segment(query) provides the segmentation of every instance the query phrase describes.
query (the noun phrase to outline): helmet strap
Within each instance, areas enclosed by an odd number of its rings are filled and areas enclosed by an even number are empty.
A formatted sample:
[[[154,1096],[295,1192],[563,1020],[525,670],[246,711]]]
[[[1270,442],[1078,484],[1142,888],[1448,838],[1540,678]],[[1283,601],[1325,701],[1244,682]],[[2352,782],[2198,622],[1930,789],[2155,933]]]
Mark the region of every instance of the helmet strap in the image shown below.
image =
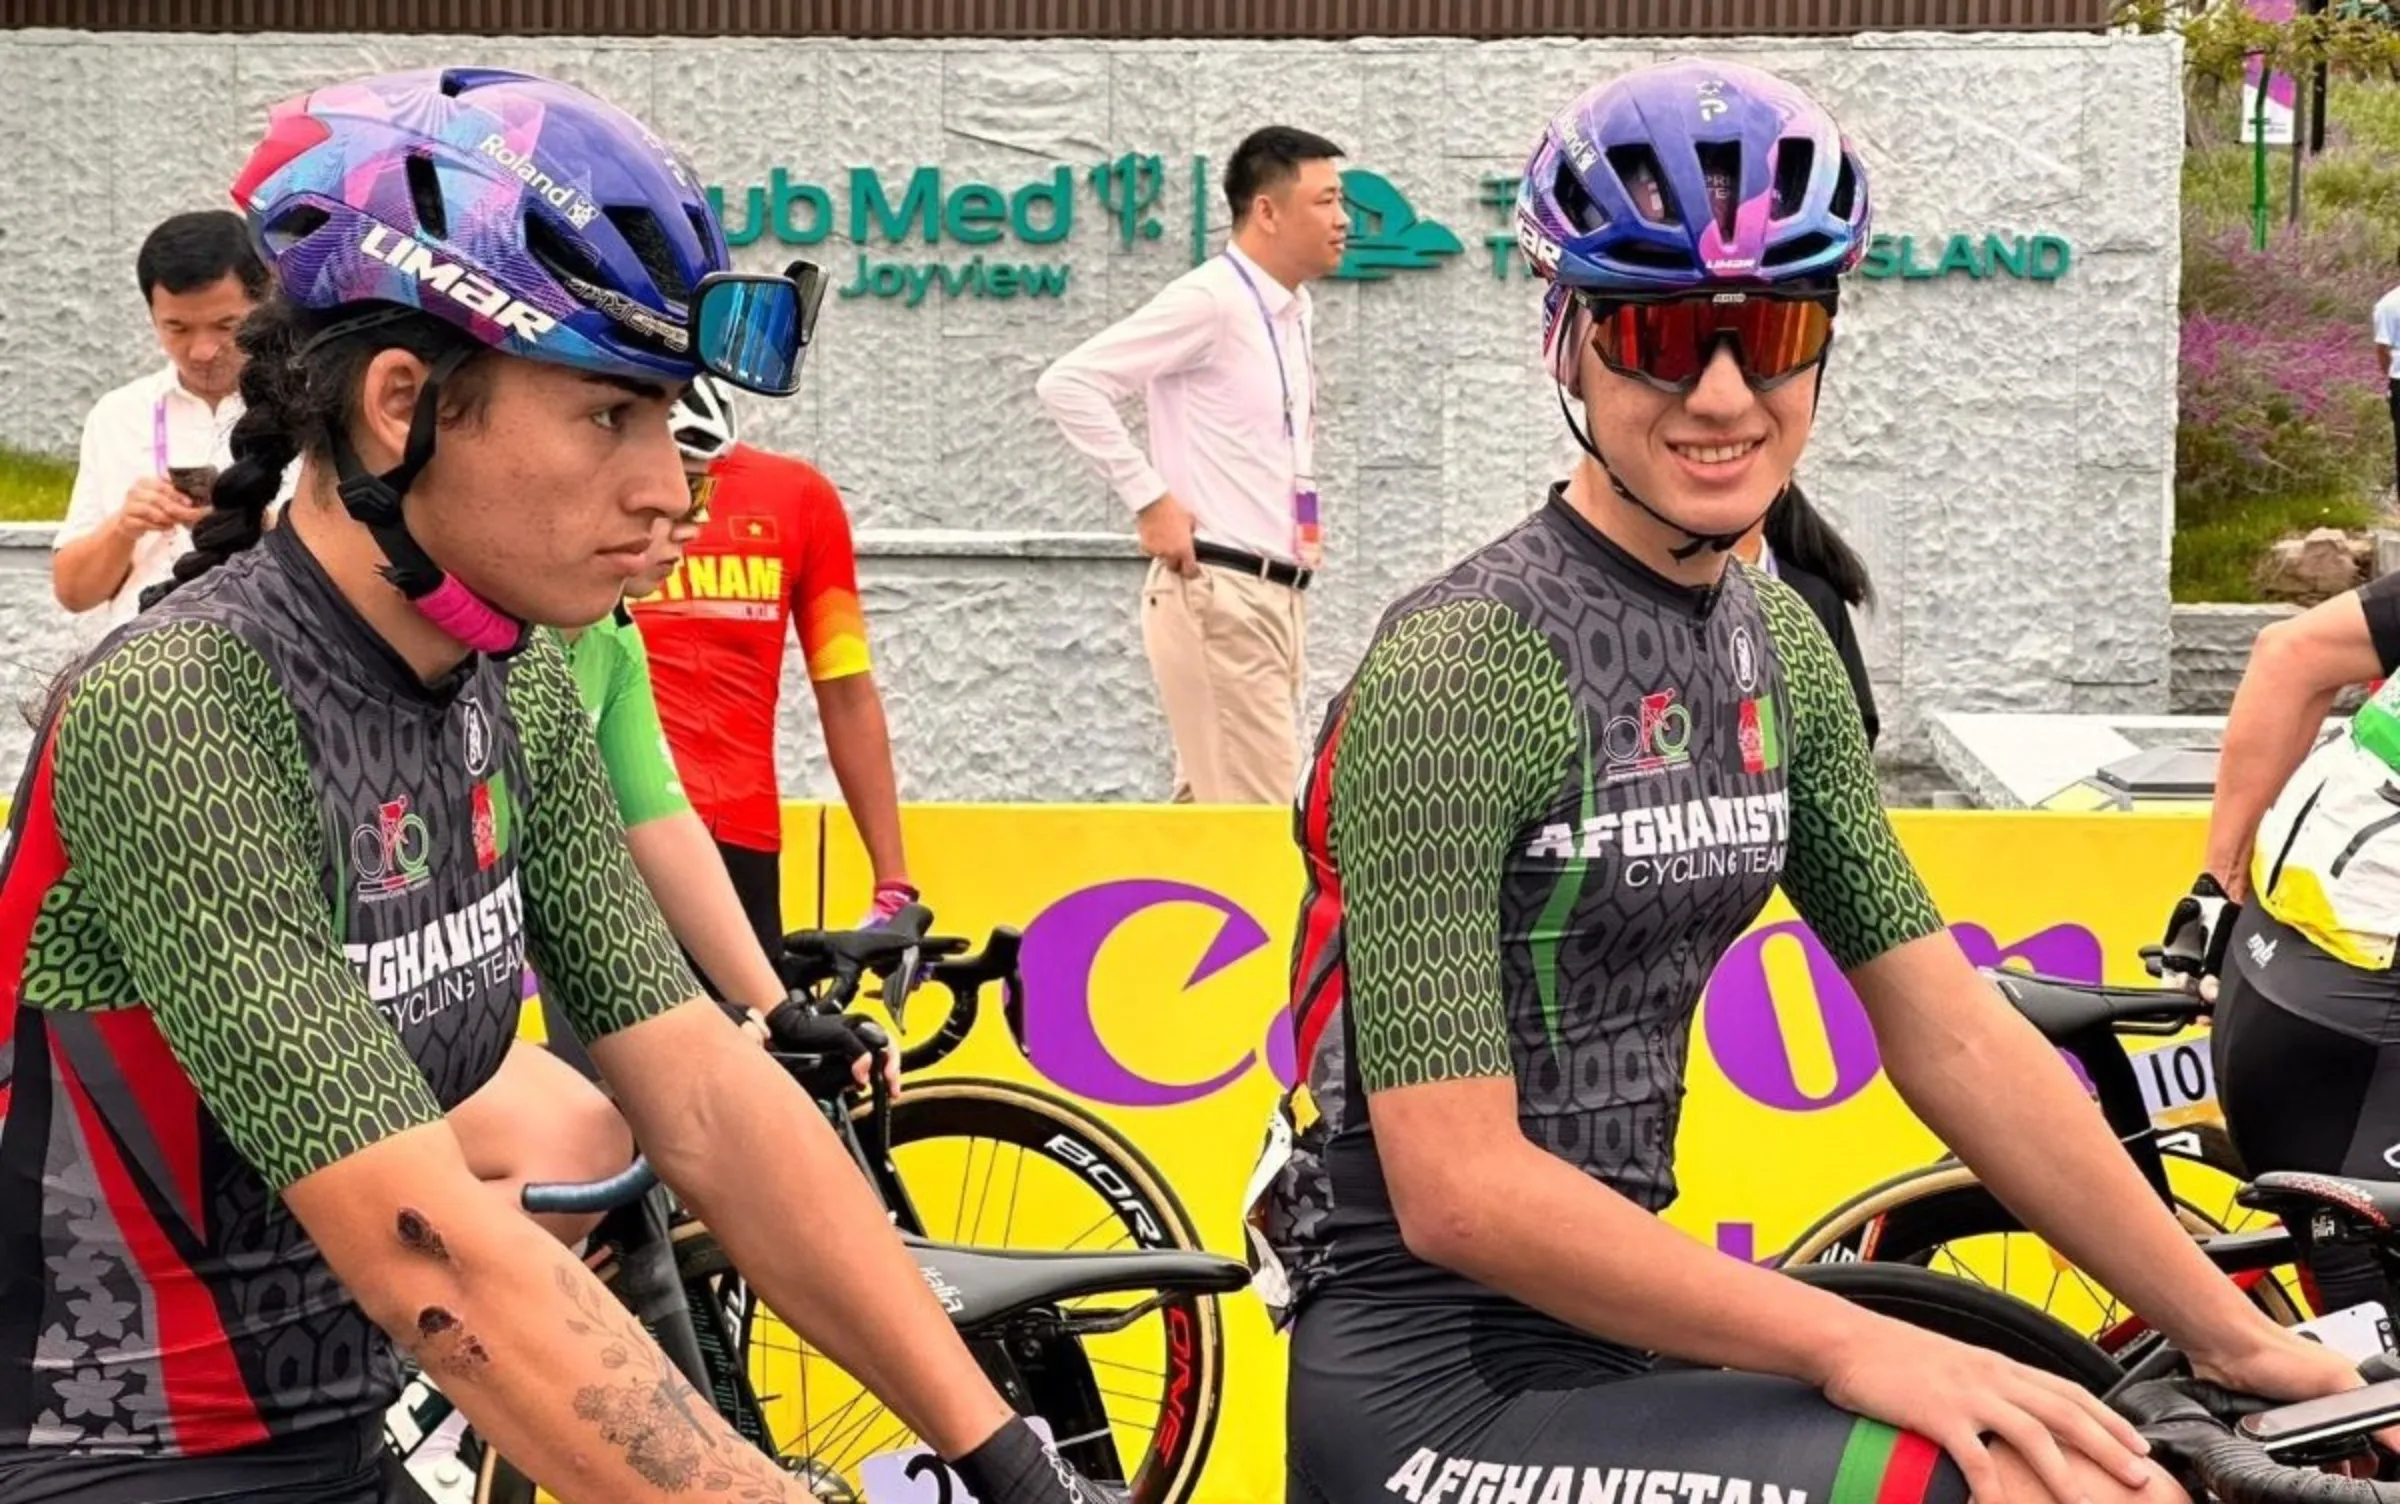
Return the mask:
[[[1652,518],[1691,541],[1670,550],[1670,557],[1678,563],[1685,563],[1705,549],[1720,553],[1730,551],[1766,514],[1772,504],[1740,529],[1724,533],[1705,533],[1694,530],[1668,516],[1635,492],[1613,468],[1569,408],[1563,383],[1554,383],[1559,404],[1571,432],[1580,446],[1598,465],[1616,494]]]
[[[440,388],[474,351],[461,347],[434,360],[416,403],[400,463],[380,474],[369,470],[351,442],[344,423],[336,419],[329,427],[329,444],[338,479],[337,491],[348,515],[367,527],[387,561],[380,571],[384,579],[422,610],[438,592],[447,599],[464,590],[424,550],[407,527],[402,506],[409,488],[433,455],[438,432]],[[502,657],[520,650],[530,638],[530,627],[493,609],[487,613],[515,627],[514,643],[471,642],[467,645]]]

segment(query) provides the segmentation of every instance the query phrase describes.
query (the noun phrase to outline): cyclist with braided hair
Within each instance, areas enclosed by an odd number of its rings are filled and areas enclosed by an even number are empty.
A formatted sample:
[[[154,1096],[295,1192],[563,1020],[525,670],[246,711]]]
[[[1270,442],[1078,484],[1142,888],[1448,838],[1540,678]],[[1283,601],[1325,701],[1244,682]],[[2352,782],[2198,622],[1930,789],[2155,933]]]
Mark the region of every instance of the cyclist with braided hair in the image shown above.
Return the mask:
[[[985,1379],[811,1101],[699,991],[634,868],[566,658],[549,632],[605,616],[691,499],[665,421],[675,394],[702,369],[769,396],[796,390],[822,278],[739,275],[690,164],[633,118],[575,88],[505,69],[423,69],[323,87],[280,105],[233,191],[276,286],[244,331],[246,408],[227,471],[170,591],[103,641],[53,692],[13,806],[0,903],[0,1501],[373,1501],[390,1479],[379,1436],[408,1352],[483,1434],[562,1500],[809,1499],[806,1485],[737,1437],[576,1258],[482,1186],[445,1117],[493,1076],[513,1039],[528,959],[558,996],[651,1161],[784,1318],[877,1394],[993,1504],[1078,1499],[1078,1484]],[[297,460],[295,498],[262,538],[275,471]]]
[[[1329,708],[1295,821],[1309,876],[1293,970],[1301,1082],[1271,1127],[1258,1210],[1260,1288],[1290,1328],[1287,1496],[1298,1504],[1562,1504],[1569,1499],[1712,1504],[2106,1501],[2176,1497],[2125,1422],[2069,1383],[1892,1320],[1691,1241],[1664,1224],[1690,1031],[1708,973],[1781,885],[1856,986],[1895,1087],[2001,1198],[2219,1378],[2249,1392],[2301,1399],[2358,1384],[2346,1361],[2273,1325],[2211,1266],[2153,1196],[2053,1049],[1974,972],[1949,935],[1883,816],[1855,705],[1830,642],[1798,594],[1729,557],[1789,481],[1812,426],[1843,274],[1864,253],[1869,223],[1866,170],[1823,108],[1790,83],[1748,67],[1694,60],[1633,70],[1578,97],[1545,128],[1524,174],[1517,220],[1527,260],[1546,281],[1546,355],[1584,459],[1536,515],[1388,609],[1352,681]]]

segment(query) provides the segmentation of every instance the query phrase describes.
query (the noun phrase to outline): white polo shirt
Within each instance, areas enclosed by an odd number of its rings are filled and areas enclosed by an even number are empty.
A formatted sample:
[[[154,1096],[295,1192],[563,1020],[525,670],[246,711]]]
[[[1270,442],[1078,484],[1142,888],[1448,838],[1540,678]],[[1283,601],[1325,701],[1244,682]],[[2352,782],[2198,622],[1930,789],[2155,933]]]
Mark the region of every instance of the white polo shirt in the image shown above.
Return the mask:
[[[2395,287],[2374,305],[2372,319],[2375,342],[2390,349],[2391,357],[2388,375],[2392,380],[2400,380],[2400,287]]]
[[[1088,458],[1129,509],[1138,511],[1169,491],[1192,513],[1198,537],[1283,562],[1297,558],[1296,478],[1312,477],[1317,397],[1308,291],[1288,289],[1231,247],[1170,282],[1148,304],[1056,360],[1036,383],[1040,400],[1069,443]],[[1149,454],[1132,439],[1117,405],[1136,394],[1145,398]],[[1293,422],[1286,433],[1286,400]]]
[[[230,395],[214,408],[185,389],[171,364],[107,393],[92,407],[83,429],[78,468],[66,517],[54,539],[54,550],[99,531],[121,510],[130,486],[142,476],[164,476],[169,467],[215,465],[221,471],[232,464],[227,440],[244,407],[238,394]],[[136,614],[141,591],[169,575],[176,559],[190,547],[189,531],[178,528],[144,535],[135,546],[130,573],[113,598],[87,615],[101,631]]]

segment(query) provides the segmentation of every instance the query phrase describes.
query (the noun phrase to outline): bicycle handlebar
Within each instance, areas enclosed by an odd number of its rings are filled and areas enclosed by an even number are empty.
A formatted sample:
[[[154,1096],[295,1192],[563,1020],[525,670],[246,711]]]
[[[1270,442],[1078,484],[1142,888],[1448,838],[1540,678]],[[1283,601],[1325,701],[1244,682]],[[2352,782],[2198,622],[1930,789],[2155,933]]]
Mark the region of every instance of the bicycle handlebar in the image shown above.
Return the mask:
[[[2155,1379],[2135,1383],[2110,1396],[2111,1405],[2133,1422],[2163,1461],[2177,1465],[2221,1504],[2400,1504],[2400,1485],[2327,1473],[2313,1467],[2277,1462],[2264,1443],[2238,1433],[2230,1423],[2238,1417],[2269,1412],[2266,1403],[2192,1379]]]

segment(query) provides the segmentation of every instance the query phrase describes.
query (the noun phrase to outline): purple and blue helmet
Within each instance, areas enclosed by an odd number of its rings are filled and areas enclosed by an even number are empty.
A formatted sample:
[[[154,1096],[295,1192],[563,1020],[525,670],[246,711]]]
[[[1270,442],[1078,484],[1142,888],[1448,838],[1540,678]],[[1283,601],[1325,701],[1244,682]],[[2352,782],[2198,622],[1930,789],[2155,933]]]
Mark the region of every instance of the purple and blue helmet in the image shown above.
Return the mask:
[[[316,311],[376,302],[422,308],[506,354],[617,376],[672,384],[700,370],[688,331],[690,303],[703,278],[728,269],[730,252],[690,164],[630,115],[570,85],[498,68],[436,68],[394,73],[326,86],[273,107],[267,133],[232,187],[259,249],[289,300]]]
[[[1826,284],[1857,265],[1869,241],[1870,206],[1865,168],[1828,113],[1797,86],[1757,68],[1728,62],[1678,61],[1635,69],[1587,91],[1550,119],[1532,153],[1520,186],[1516,220],[1520,247],[1536,275],[1553,284],[1545,301],[1545,344],[1554,373],[1571,386],[1582,317],[1568,318],[1579,294],[1652,299],[1702,288]]]

